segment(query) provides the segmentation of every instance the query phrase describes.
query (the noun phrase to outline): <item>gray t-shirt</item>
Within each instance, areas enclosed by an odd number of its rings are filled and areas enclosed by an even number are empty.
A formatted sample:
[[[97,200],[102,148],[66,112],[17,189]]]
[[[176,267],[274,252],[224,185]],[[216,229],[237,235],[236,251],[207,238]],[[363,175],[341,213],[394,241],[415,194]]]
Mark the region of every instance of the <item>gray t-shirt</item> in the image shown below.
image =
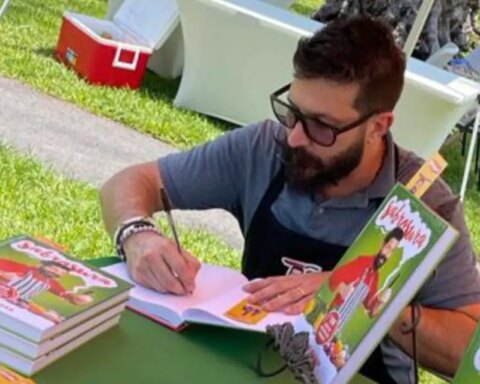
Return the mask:
[[[175,207],[181,209],[199,209],[222,208],[232,213],[241,224],[244,235],[263,196],[281,166],[281,152],[275,138],[280,138],[286,133],[278,123],[268,120],[257,124],[233,130],[212,141],[184,152],[169,155],[159,160],[164,185]],[[395,173],[394,142],[388,134],[387,147],[388,151],[383,165],[375,181],[365,190],[344,198],[335,198],[324,201],[297,192],[286,186],[272,206],[272,211],[278,221],[287,228],[302,235],[341,245],[350,245],[376,209],[378,199],[386,196],[397,180],[403,183],[409,180],[424,162],[411,152],[399,149],[398,166]],[[435,182],[423,198],[424,202],[443,216],[461,233],[460,238],[438,267],[436,273],[419,292],[418,297],[423,305],[439,308],[456,308],[466,305],[480,302],[480,276],[461,205],[443,180]],[[382,344],[385,362],[390,372],[398,383],[413,383],[413,361],[386,339]]]

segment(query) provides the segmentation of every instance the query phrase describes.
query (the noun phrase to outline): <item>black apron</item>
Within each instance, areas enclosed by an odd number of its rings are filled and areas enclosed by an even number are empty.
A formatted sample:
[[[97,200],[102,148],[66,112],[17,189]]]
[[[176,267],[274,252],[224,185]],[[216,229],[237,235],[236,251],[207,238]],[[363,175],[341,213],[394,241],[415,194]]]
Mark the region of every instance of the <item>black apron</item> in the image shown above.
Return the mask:
[[[297,268],[289,261],[294,260],[305,263],[307,271],[311,265],[317,265],[324,271],[331,271],[346,251],[348,247],[323,241],[297,234],[279,223],[272,212],[271,207],[283,189],[285,182],[284,172],[282,167],[269,186],[253,216],[245,238],[245,244],[242,262],[242,272],[249,279],[271,276],[285,275]],[[390,376],[384,363],[380,346],[378,346],[367,360],[361,369],[360,373],[381,384],[397,384]],[[395,167],[397,170],[398,158],[398,150],[395,146]],[[379,207],[383,199],[378,199],[377,203]],[[295,272],[299,272],[302,268],[298,268]]]

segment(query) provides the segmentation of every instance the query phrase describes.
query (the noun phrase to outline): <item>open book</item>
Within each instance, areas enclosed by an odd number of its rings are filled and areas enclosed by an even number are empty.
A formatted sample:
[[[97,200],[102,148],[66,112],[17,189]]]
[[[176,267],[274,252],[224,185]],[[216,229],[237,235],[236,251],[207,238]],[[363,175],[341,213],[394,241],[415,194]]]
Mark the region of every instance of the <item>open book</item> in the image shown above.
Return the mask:
[[[142,314],[175,330],[182,328],[187,323],[199,323],[243,329],[260,332],[264,332],[267,325],[286,322],[293,322],[296,317],[277,313],[267,313],[260,310],[257,306],[242,302],[249,295],[241,288],[249,282],[240,272],[227,268],[203,263],[196,279],[196,288],[192,295],[180,296],[169,294],[162,294],[137,285],[132,289],[127,306],[131,309]],[[128,274],[125,263],[119,263],[102,269],[109,273],[134,284]]]
[[[327,280],[319,289],[301,317],[295,322],[296,333],[305,332],[309,340],[305,353],[313,352],[317,358],[313,368],[315,376],[321,384],[336,384],[348,382],[361,366],[388,331],[401,312],[409,303],[456,240],[458,235],[457,231],[425,205],[402,185],[397,184],[338,263]]]

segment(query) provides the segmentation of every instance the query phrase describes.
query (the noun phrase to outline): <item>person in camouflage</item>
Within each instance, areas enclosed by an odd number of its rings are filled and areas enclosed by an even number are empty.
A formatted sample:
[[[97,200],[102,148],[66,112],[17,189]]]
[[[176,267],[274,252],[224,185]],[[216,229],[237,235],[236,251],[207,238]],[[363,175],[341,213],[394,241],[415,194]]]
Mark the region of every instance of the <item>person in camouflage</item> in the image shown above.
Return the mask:
[[[414,57],[424,60],[437,51],[448,42],[453,42],[461,49],[468,49],[468,35],[474,25],[475,17],[478,7],[478,0],[435,0],[429,16],[413,53]],[[325,4],[317,11],[312,16],[315,20],[326,23],[338,18],[344,18],[358,14],[367,14],[385,21],[392,28],[395,39],[398,45],[403,47],[421,4],[422,0],[326,0]]]

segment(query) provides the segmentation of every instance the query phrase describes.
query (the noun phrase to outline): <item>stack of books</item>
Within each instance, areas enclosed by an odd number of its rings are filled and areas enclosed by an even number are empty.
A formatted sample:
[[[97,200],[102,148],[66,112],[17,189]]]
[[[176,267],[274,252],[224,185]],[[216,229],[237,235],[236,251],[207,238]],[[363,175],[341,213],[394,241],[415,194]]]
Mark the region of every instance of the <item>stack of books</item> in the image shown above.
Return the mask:
[[[50,244],[25,236],[10,239],[0,243],[0,364],[4,364],[28,376],[33,374],[74,349],[117,324],[127,302],[131,285],[122,280],[71,257]]]

